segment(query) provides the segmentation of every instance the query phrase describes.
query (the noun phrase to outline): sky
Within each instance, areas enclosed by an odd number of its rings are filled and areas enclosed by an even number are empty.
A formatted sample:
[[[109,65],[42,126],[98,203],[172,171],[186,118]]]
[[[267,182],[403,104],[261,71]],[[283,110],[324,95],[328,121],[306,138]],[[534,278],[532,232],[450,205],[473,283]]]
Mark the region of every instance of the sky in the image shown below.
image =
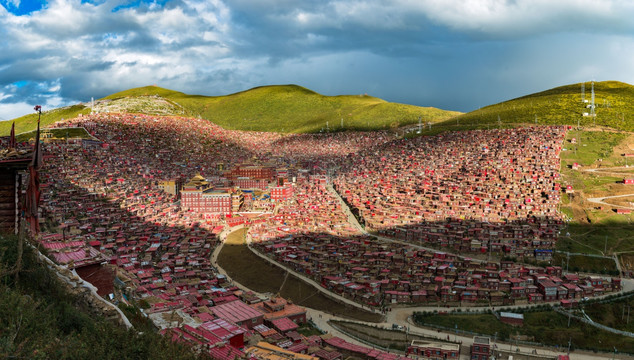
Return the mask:
[[[31,112],[37,103],[45,110],[100,98],[119,91],[141,86],[154,85],[191,94],[224,95],[263,85],[298,84],[325,95],[368,94],[390,101],[467,112],[498,102],[563,85],[587,81],[616,80],[634,84],[634,1],[624,0],[216,0],[0,0],[0,120],[8,120]]]

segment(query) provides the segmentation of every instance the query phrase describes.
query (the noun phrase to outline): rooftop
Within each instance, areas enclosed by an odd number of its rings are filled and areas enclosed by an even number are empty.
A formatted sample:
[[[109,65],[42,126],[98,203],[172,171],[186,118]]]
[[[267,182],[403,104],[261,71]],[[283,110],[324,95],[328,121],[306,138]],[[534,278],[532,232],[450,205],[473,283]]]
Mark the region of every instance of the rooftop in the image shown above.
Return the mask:
[[[256,309],[251,307],[239,300],[219,305],[209,308],[215,316],[237,323],[263,316],[262,312],[261,312]]]

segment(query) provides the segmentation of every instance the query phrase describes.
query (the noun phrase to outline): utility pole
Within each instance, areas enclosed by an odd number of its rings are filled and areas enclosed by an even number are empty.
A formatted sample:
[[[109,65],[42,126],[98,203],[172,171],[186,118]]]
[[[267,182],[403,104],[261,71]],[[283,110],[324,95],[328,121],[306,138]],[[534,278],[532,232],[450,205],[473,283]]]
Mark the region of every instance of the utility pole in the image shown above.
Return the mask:
[[[571,253],[567,252],[567,256],[566,269],[566,273],[570,272],[569,271],[569,258],[570,254]]]
[[[596,125],[596,120],[595,115],[596,117],[595,110],[595,98],[594,85],[594,81],[592,81],[591,96],[591,116],[593,117],[594,125],[595,127]]]

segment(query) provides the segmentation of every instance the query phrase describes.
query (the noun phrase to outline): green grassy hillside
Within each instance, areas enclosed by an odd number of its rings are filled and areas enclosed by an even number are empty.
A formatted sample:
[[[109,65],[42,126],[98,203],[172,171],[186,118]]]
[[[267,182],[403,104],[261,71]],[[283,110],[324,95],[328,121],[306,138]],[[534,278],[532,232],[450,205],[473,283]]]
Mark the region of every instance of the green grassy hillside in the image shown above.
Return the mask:
[[[595,82],[595,106],[596,117],[582,116],[585,112],[590,113],[588,106],[591,100],[591,82],[585,82],[585,98],[589,103],[582,102],[581,83],[568,85],[506,101],[498,104],[488,106],[456,117],[450,120],[442,122],[439,127],[445,130],[452,129],[498,127],[498,115],[501,126],[513,126],[519,124],[563,124],[587,126],[603,126],[621,130],[634,131],[634,86],[625,83],[614,81],[604,82]]]
[[[225,96],[214,96],[191,95],[154,86],[135,88],[113,94],[102,99],[107,101],[100,104],[107,111],[141,112],[202,117],[229,129],[290,132],[316,132],[327,128],[332,131],[340,130],[343,117],[343,128],[357,130],[377,130],[417,123],[420,116],[425,123],[432,122],[432,129],[426,128],[423,134],[432,134],[449,130],[515,126],[519,124],[564,124],[588,126],[605,126],[621,130],[634,131],[634,86],[616,81],[595,82],[596,117],[582,116],[584,112],[591,112],[581,98],[581,83],[563,86],[488,106],[466,114],[438,109],[387,102],[381,99],[366,95],[325,96],[297,85],[263,86]],[[45,125],[63,118],[68,118],[91,111],[80,104],[72,107],[46,112],[42,120]],[[37,117],[33,114],[16,119],[17,133],[32,130]],[[0,135],[8,134],[11,122],[0,122]],[[590,100],[591,83],[585,82],[585,99]]]
[[[76,117],[80,114],[89,114],[91,109],[81,105],[75,105],[73,106],[55,109],[48,111],[43,111],[41,119],[41,126],[45,127],[63,119],[68,119]],[[0,136],[10,135],[11,124],[15,121],[15,130],[17,135],[23,132],[31,131],[36,129],[38,116],[34,111],[32,114],[25,115],[10,121],[0,121]]]
[[[416,123],[419,117],[426,121],[437,122],[450,118],[461,113],[430,108],[387,102],[381,99],[365,95],[351,96],[325,96],[296,85],[282,85],[278,86],[264,86],[225,96],[212,97],[196,95],[189,95],[153,86],[131,89],[105,97],[114,103],[129,98],[145,96],[158,96],[172,103],[175,109],[182,110],[184,114],[204,118],[229,129],[290,132],[315,132],[323,129],[340,130],[342,117],[344,129],[365,130],[376,130]]]

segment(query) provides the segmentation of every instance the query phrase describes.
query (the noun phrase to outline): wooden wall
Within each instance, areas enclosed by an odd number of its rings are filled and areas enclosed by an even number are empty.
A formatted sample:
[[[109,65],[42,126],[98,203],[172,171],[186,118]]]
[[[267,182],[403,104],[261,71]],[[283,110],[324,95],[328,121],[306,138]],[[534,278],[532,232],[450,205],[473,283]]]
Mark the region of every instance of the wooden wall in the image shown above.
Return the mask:
[[[13,234],[16,228],[16,201],[17,197],[16,186],[16,170],[8,168],[0,168],[0,233]]]

